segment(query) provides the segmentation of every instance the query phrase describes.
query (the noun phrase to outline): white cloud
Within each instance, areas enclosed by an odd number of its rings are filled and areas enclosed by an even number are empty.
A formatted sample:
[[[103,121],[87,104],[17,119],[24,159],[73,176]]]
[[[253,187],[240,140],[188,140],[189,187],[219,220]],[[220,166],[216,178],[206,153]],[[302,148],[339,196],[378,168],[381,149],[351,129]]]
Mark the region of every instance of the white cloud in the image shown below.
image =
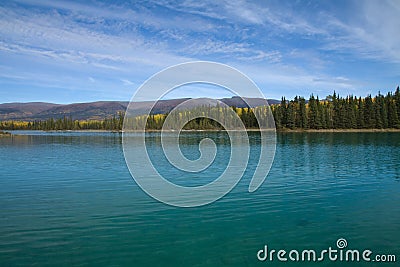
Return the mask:
[[[398,2],[393,1],[365,2],[357,3],[358,10],[350,17],[338,11],[334,12],[323,8],[318,12],[299,10],[289,5],[278,5],[272,2],[261,2],[240,0],[222,1],[200,1],[188,0],[180,2],[158,1],[115,5],[96,2],[91,4],[63,1],[20,0],[9,5],[5,4],[0,7],[0,55],[3,61],[0,66],[4,70],[0,77],[19,83],[23,80],[27,85],[32,78],[32,83],[78,89],[93,82],[90,77],[106,91],[109,86],[110,95],[117,88],[141,83],[152,74],[167,66],[197,59],[219,61],[237,66],[266,88],[278,88],[318,90],[325,87],[329,90],[340,88],[352,90],[361,86],[358,78],[349,73],[343,73],[335,64],[341,60],[335,56],[344,54],[347,60],[372,59],[379,62],[400,63],[400,41],[398,32],[400,20],[396,18],[400,10]],[[278,90],[276,94],[281,95],[285,93]],[[27,66],[33,70],[30,74]],[[56,72],[57,78],[51,77]]]
[[[135,84],[135,83],[127,79],[121,79],[121,80],[123,84],[123,85],[128,86],[136,85]]]
[[[399,2],[389,1],[364,1],[357,4],[358,10],[351,19],[346,17],[346,21],[330,14],[325,13],[321,16],[326,21],[325,26],[330,33],[329,37],[326,39],[326,43],[322,48],[328,50],[338,51],[346,53],[352,53],[360,58],[379,60],[398,63],[400,62],[400,35],[398,34],[400,27],[400,20],[397,18],[400,11],[400,6]]]
[[[104,64],[103,60],[112,63],[139,63],[154,66],[163,66],[167,65],[171,62],[180,62],[186,58],[177,56],[164,50],[160,43],[148,42],[145,37],[137,33],[129,37],[103,33],[101,31],[90,29],[74,22],[72,15],[60,17],[53,14],[42,13],[31,16],[27,15],[24,10],[19,12],[11,11],[2,9],[0,12],[4,14],[0,19],[0,33],[3,39],[7,41],[7,47],[3,44],[3,49],[7,49],[9,52],[24,53],[30,53],[43,56],[47,56],[68,61],[74,61],[78,63],[88,63],[95,62]]]

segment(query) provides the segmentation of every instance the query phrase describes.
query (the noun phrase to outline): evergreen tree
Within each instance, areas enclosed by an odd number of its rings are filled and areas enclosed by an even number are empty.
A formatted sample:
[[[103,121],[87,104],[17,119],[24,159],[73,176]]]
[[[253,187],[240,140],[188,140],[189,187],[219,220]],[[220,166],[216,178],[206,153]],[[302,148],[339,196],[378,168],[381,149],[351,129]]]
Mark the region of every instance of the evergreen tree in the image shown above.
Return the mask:
[[[306,105],[305,100],[302,96],[299,100],[299,118],[300,122],[299,124],[299,128],[307,129],[308,127],[308,122],[307,118]]]
[[[364,124],[366,128],[374,128],[375,126],[375,115],[376,113],[373,101],[371,95],[369,95],[365,98],[364,109]]]
[[[294,129],[295,127],[295,120],[296,116],[295,111],[295,105],[293,101],[290,101],[287,108],[287,116],[286,127],[290,129]]]

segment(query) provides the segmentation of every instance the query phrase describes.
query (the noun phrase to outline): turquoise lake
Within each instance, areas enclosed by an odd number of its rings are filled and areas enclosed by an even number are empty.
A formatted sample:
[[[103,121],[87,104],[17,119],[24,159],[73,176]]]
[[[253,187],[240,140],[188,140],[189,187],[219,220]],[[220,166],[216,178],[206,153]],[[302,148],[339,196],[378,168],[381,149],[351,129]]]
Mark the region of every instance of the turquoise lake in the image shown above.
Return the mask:
[[[177,208],[156,201],[141,190],[132,178],[126,165],[121,145],[122,135],[117,133],[67,132],[14,132],[20,135],[0,138],[0,266],[178,266],[396,266],[400,260],[400,133],[278,133],[275,159],[269,174],[262,186],[254,194],[247,191],[250,180],[256,166],[259,134],[250,132],[251,155],[248,168],[238,185],[224,197],[211,204],[195,208]],[[210,170],[195,180],[193,174],[184,174],[172,168],[162,156],[157,133],[149,134],[149,155],[159,163],[160,171],[177,184],[199,185],[211,182],[226,166],[230,143],[225,133],[192,133],[183,134],[181,146],[183,154],[193,158],[199,157],[198,142],[205,136],[215,139],[219,153]],[[397,256],[397,263],[355,262],[332,262],[327,259],[319,263],[301,262],[258,261],[256,253],[266,245],[272,249],[298,250],[311,249],[318,251],[331,247],[335,248],[338,238],[346,238],[349,248],[362,250],[369,249],[375,254],[392,254]]]

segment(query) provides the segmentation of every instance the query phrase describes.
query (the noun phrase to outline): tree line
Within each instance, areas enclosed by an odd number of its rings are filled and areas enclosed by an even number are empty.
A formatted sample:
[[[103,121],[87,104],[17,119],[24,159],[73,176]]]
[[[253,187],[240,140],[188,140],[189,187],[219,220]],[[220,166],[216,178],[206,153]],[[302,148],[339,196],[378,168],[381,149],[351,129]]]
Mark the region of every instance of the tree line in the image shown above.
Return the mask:
[[[267,120],[271,118],[269,128],[273,127],[271,110],[265,106],[250,108],[240,108],[220,105],[212,106],[201,105],[187,110],[174,110],[173,112],[166,114],[154,114],[139,116],[125,119],[128,125],[127,129],[134,130],[146,129],[153,130],[162,130],[160,129],[175,130],[183,129],[186,130],[221,130],[226,127],[229,129],[239,129],[243,125],[247,128],[259,128],[258,122],[256,118],[256,114],[264,124],[268,124]],[[181,124],[184,122],[188,122],[183,125]],[[168,116],[168,122],[166,120]]]
[[[45,120],[23,121],[6,121],[0,122],[0,130],[41,130],[46,131],[69,130],[101,130],[118,131],[122,130],[124,116],[125,115],[121,112],[112,117],[101,120],[74,120],[70,117],[65,116],[61,118],[56,119],[52,118]]]
[[[364,98],[351,96],[341,97],[335,93],[323,100],[319,100],[318,96],[311,95],[307,102],[303,97],[296,97],[292,100],[288,101],[283,97],[280,104],[271,106],[275,120],[276,125],[278,129],[371,129],[400,128],[400,90],[398,86],[394,93],[390,92],[385,95],[379,94],[374,97],[369,95]]]
[[[336,92],[322,100],[312,94],[307,101],[304,97],[297,96],[292,100],[288,101],[283,97],[280,104],[272,105],[270,109],[266,107],[245,108],[216,106],[212,107],[197,107],[190,110],[178,111],[168,114],[154,114],[126,119],[128,123],[140,129],[144,127],[149,130],[161,130],[168,115],[174,117],[169,123],[169,127],[174,128],[179,126],[180,121],[188,121],[182,129],[206,130],[211,129],[223,129],[223,125],[208,117],[213,117],[225,123],[231,123],[231,108],[238,115],[246,128],[259,128],[258,122],[255,115],[268,117],[268,112],[272,112],[277,129],[373,129],[400,128],[400,90],[398,86],[394,93],[390,92],[385,95],[379,93],[375,96],[368,95],[364,98],[351,96],[341,97]],[[73,120],[70,116],[65,118],[30,121],[6,121],[0,122],[0,130],[105,130],[118,131],[122,130],[124,119],[124,114],[120,112],[112,117],[101,120]],[[195,114],[198,118],[189,121]]]

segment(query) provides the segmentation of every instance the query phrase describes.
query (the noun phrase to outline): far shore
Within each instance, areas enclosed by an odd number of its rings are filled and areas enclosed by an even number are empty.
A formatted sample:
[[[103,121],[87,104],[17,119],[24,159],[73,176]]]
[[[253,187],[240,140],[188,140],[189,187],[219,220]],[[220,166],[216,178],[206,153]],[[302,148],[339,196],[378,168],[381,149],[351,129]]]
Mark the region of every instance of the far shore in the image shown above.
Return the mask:
[[[400,129],[277,129],[276,132],[279,133],[364,133],[385,132],[400,132]],[[60,133],[76,132],[99,133],[123,133],[123,131],[111,130],[94,130],[87,129],[83,130],[52,130],[46,131],[36,130],[43,132],[55,133],[59,132]],[[188,130],[182,130],[182,132],[221,132],[225,130],[215,130],[211,129],[207,130],[199,130],[192,129]],[[0,131],[0,136],[9,136],[13,134],[5,131]],[[256,132],[260,131],[260,129],[247,129],[247,132]],[[146,132],[161,132],[162,130],[146,130]],[[137,130],[133,130],[128,132],[136,133],[143,131]],[[164,130],[166,132],[179,132],[174,130]],[[22,132],[29,131],[36,131],[34,130],[18,130]],[[265,129],[264,131],[274,131],[271,129]],[[12,135],[19,135],[17,133]],[[240,130],[233,130],[236,131],[242,131]]]
[[[276,131],[278,132],[289,133],[293,132],[294,133],[300,133],[304,132],[311,133],[359,133],[383,132],[400,132],[400,129],[388,128],[390,129],[280,129]]]
[[[0,130],[0,137],[9,136],[11,135],[11,133],[4,131]]]

